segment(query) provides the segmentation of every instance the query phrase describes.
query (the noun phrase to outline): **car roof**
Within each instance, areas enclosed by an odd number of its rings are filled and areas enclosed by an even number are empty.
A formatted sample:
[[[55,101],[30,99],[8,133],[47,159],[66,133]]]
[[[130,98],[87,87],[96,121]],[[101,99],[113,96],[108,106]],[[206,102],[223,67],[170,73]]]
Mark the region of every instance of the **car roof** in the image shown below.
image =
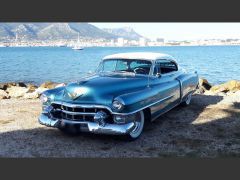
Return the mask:
[[[130,52],[128,53],[121,53],[110,55],[104,57],[103,60],[114,59],[131,59],[144,60],[148,60],[153,61],[161,59],[166,59],[171,60],[175,62],[175,59],[171,56],[167,54],[160,53],[148,52]]]

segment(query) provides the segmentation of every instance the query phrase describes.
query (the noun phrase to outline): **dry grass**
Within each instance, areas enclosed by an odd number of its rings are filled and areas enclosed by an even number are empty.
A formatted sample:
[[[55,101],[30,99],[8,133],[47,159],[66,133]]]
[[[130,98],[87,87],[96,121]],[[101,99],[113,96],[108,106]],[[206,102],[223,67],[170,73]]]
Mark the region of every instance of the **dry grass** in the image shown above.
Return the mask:
[[[86,134],[80,134],[76,136],[71,136],[63,134],[56,129],[44,127],[38,123],[37,119],[41,111],[41,105],[39,100],[34,100],[12,99],[0,101],[0,156],[3,157],[162,157],[235,157],[240,157],[240,101],[240,96],[232,97],[194,95],[191,106],[185,107],[177,107],[165,114],[145,128],[143,135],[137,140],[132,142],[128,142],[113,136],[109,136]]]

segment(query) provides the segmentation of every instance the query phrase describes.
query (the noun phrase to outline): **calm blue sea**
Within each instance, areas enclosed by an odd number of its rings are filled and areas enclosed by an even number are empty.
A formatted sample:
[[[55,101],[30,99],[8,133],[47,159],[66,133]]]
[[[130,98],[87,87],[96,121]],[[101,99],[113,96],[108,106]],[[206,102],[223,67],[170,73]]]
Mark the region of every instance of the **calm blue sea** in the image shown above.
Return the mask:
[[[200,76],[208,79],[211,83],[215,84],[234,79],[240,80],[240,46],[185,46],[187,47],[179,46],[172,47],[104,47],[88,47],[81,51],[75,51],[67,47],[0,47],[0,82],[18,82],[16,81],[30,82],[38,84],[48,80],[58,82],[68,82],[75,81],[85,75],[90,71],[94,71],[101,59],[106,55],[122,52],[146,51],[167,53],[175,57],[181,67],[187,70],[197,70]]]

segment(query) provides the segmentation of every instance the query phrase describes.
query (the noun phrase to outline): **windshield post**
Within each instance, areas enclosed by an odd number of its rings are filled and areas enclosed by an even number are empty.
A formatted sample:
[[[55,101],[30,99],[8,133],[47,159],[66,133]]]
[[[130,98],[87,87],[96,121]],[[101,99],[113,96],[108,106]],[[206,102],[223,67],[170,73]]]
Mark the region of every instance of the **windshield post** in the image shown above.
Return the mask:
[[[151,62],[151,65],[148,76],[147,87],[151,86],[150,85],[150,77],[154,69],[154,64],[155,63]]]

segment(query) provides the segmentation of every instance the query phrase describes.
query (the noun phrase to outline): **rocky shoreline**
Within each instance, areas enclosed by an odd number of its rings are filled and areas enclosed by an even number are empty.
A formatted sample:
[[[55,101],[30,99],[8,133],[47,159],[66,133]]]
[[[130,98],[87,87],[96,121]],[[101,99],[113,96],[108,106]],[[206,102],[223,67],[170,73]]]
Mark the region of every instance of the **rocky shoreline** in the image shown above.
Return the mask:
[[[217,95],[224,96],[233,94],[240,90],[240,81],[236,80],[231,80],[224,83],[218,85],[214,85],[214,86],[209,83],[207,79],[201,78],[199,80],[199,89],[195,92],[199,94],[212,95]]]
[[[3,99],[17,98],[22,99],[35,99],[39,98],[43,91],[66,85],[63,83],[56,83],[49,81],[47,81],[39,86],[29,83],[19,82],[15,83],[15,82],[4,83],[0,83],[0,100]]]
[[[49,81],[45,82],[39,86],[30,83],[18,82],[0,83],[0,100],[3,99],[17,98],[20,99],[36,99],[40,97],[41,93],[45,91],[45,90],[52,89],[58,87],[65,86],[65,84],[63,83],[57,83]],[[217,85],[214,85],[214,86],[209,83],[207,79],[201,78],[199,80],[199,87],[195,93],[196,94],[213,95],[226,96],[231,95],[235,93],[240,90],[240,81],[235,80],[231,80],[225,83]]]

